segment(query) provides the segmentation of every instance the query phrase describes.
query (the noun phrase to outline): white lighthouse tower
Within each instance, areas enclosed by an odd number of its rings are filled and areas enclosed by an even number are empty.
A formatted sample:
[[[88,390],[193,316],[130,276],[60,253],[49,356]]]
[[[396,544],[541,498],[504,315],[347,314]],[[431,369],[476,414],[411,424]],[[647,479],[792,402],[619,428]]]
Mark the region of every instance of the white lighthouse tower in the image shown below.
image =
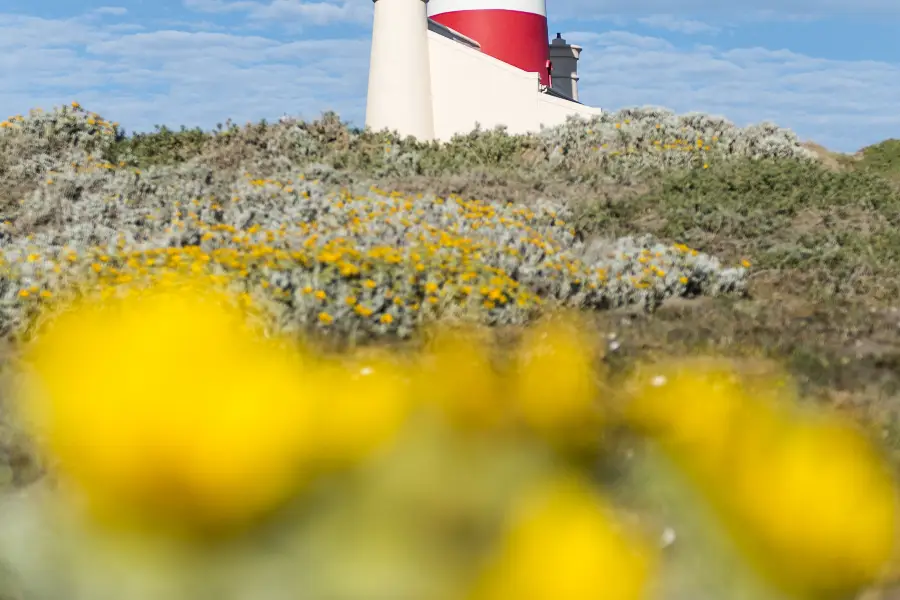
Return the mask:
[[[382,129],[395,130],[402,136],[413,136],[423,141],[431,141],[434,137],[434,121],[432,108],[430,67],[428,47],[427,0],[373,0],[375,4],[366,111],[366,125],[377,131]]]
[[[569,116],[595,117],[602,112],[577,101],[576,67],[581,48],[565,44],[561,38],[550,45],[547,32],[546,0],[374,0],[374,16],[365,126],[375,131],[389,130],[424,141],[450,141],[454,136],[467,134],[477,127],[488,129],[503,127],[511,134],[524,134],[564,123]]]

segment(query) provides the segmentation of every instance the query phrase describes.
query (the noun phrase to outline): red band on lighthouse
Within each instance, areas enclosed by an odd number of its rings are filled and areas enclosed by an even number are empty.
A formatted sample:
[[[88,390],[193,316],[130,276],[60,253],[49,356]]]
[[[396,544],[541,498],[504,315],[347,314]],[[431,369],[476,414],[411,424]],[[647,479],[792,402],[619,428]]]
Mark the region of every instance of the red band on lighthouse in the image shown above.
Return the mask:
[[[539,73],[541,82],[545,85],[551,84],[545,65],[549,57],[548,40],[549,36],[546,14],[546,0],[429,0],[427,7],[428,16],[435,21],[479,42],[484,53],[526,71]]]

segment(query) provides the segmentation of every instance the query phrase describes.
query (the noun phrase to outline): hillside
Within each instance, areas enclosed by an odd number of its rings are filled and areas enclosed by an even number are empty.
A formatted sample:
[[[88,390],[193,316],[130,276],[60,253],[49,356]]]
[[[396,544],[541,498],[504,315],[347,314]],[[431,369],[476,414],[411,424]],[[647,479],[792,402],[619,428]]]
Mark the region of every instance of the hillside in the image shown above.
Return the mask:
[[[850,156],[832,153],[768,122],[742,129],[722,119],[700,114],[676,115],[660,108],[628,109],[521,137],[499,131],[476,131],[442,146],[350,129],[331,113],[318,120],[219,126],[215,131],[157,129],[154,133],[126,136],[118,125],[75,104],[48,113],[37,111],[0,122],[0,336],[9,355],[34,331],[43,308],[96,288],[110,294],[173,270],[212,274],[262,310],[260,317],[271,331],[306,332],[335,345],[411,344],[422,327],[441,319],[466,319],[492,326],[500,350],[537,316],[552,307],[583,308],[604,344],[613,379],[625,377],[638,360],[706,353],[744,358],[748,371],[762,358],[773,358],[796,378],[803,400],[845,409],[900,461],[900,341],[900,140],[887,140]],[[23,486],[42,475],[24,435],[4,420],[0,426],[0,485]]]

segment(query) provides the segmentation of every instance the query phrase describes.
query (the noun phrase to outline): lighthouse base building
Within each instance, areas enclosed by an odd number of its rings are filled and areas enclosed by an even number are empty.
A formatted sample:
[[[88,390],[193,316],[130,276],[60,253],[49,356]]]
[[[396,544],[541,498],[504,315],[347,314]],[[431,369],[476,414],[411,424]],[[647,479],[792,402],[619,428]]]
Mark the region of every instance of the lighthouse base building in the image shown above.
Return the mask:
[[[601,114],[601,110],[578,103],[577,95],[577,62],[582,48],[568,44],[559,36],[548,44],[545,0],[373,0],[375,5],[365,126],[377,131],[387,129],[425,141],[449,141],[454,135],[470,133],[479,124],[484,130],[504,125],[511,134],[536,133],[540,128],[562,124],[571,115],[590,117]]]

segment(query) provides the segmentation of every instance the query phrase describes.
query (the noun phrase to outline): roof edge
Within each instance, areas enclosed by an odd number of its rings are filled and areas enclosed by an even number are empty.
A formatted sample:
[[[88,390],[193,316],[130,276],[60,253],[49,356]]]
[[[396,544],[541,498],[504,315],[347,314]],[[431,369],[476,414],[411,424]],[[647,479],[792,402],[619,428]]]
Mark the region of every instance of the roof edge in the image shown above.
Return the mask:
[[[551,87],[547,86],[541,86],[541,92],[551,96],[555,97],[575,103],[583,105],[583,103],[570,97],[567,95]]]
[[[431,18],[427,18],[428,24],[428,30],[432,31],[437,34],[462,44],[481,51],[481,46],[479,42],[463,34],[436,21]]]

